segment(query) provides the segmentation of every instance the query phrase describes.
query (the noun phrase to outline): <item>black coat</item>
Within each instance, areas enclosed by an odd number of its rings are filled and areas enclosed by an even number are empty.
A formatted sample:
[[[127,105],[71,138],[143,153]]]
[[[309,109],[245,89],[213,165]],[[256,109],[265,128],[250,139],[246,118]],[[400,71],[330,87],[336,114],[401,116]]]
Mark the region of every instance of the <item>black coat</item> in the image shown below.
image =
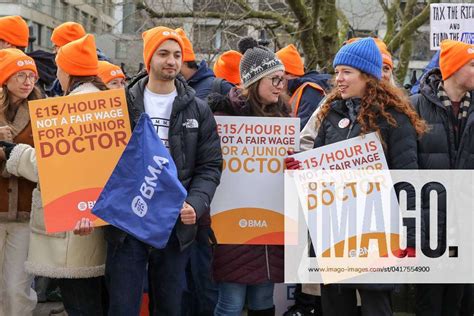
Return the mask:
[[[448,110],[441,102],[438,97],[438,86],[441,80],[441,74],[439,69],[435,68],[428,73],[420,84],[420,93],[411,96],[411,103],[422,118],[426,121],[430,128],[429,132],[420,139],[419,144],[419,165],[420,169],[474,169],[474,91],[471,92],[471,105],[468,112],[468,116],[465,128],[462,135],[458,150],[456,151],[454,143],[454,129],[448,115]]]
[[[219,183],[222,169],[222,158],[220,140],[217,131],[215,119],[206,103],[196,97],[193,89],[187,85],[183,77],[179,76],[175,81],[178,96],[174,100],[170,121],[169,136],[170,153],[176,165],[179,179],[188,192],[186,200],[196,211],[198,220],[205,218],[209,218],[210,204],[216,189]],[[126,91],[127,101],[132,127],[133,129],[137,123],[141,113],[145,112],[144,107],[144,92],[148,79],[147,75],[130,84]],[[197,225],[184,225],[178,217],[174,230],[177,235],[182,250],[190,245],[194,239],[197,229]],[[119,242],[125,239],[126,233],[113,227],[108,227],[106,231],[106,239],[111,242]]]
[[[438,97],[438,88],[439,84],[442,79],[440,69],[434,68],[423,77],[423,81],[420,84],[420,93],[411,96],[411,103],[422,119],[426,121],[429,127],[428,132],[419,140],[418,147],[418,160],[420,169],[474,169],[474,91],[471,91],[471,100],[466,124],[463,132],[461,136],[458,149],[455,148],[455,140],[454,128],[449,117],[448,108],[443,105]],[[428,207],[423,208],[423,215],[421,219],[421,233],[422,247],[427,249],[428,243],[425,238],[428,227],[424,224],[428,222],[429,214]],[[429,200],[429,192],[434,189],[439,191],[440,206],[445,205],[446,195],[444,188],[432,184],[428,186],[422,196],[425,201]],[[438,243],[444,242],[445,237],[441,228],[446,225],[444,220],[446,209],[440,207],[438,210],[441,215],[438,222],[438,229],[441,233],[438,236]]]
[[[407,116],[393,109],[387,110],[393,117],[397,123],[397,127],[393,127],[385,120],[379,119],[378,124],[380,128],[382,138],[385,144],[384,150],[388,165],[390,169],[418,169],[417,152],[417,135],[415,130]],[[346,118],[350,120],[349,111],[345,101],[341,100],[332,103],[331,108],[328,114],[321,124],[314,145],[315,148],[345,140],[351,138],[359,136],[361,131],[360,125],[355,121],[346,127],[340,128],[338,124],[342,119]]]

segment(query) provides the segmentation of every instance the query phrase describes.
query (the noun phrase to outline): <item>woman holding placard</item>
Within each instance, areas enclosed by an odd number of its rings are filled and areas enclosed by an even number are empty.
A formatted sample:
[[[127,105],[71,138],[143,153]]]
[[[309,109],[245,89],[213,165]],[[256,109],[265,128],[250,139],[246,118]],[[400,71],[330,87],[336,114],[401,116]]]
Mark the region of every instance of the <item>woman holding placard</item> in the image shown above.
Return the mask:
[[[93,224],[89,219],[84,218],[78,222],[73,232],[48,234],[45,229],[43,209],[39,189],[34,189],[33,194],[30,242],[28,254],[28,258],[25,263],[26,270],[33,275],[55,278],[60,288],[64,306],[69,315],[95,315],[100,316],[104,314],[102,303],[103,277],[105,270],[105,242],[102,229],[93,229]],[[96,92],[108,89],[98,76],[98,62],[94,37],[90,34],[61,47],[57,53],[56,62],[58,66],[57,76],[65,95],[73,95]],[[35,149],[25,144],[18,144],[10,151],[7,163],[7,169],[10,173],[23,176],[34,182],[38,181]]]
[[[0,277],[0,315],[31,315],[36,304],[36,295],[31,286],[33,276],[25,272],[24,263],[27,259],[30,231],[29,224],[32,196],[36,184],[22,177],[18,177],[7,172],[5,165],[6,158],[5,151],[12,147],[5,143],[3,149],[0,149],[0,167],[2,175],[0,179],[0,269],[2,273]],[[0,95],[0,141],[12,142],[26,144],[33,146],[33,139],[27,101],[42,98],[41,91],[34,86],[38,79],[38,73],[34,60],[18,49],[2,49],[0,53],[0,84],[2,88]]]
[[[275,311],[273,299],[274,284],[283,282],[283,246],[265,245],[218,245],[215,249],[213,261],[213,273],[214,279],[218,284],[219,291],[218,302],[215,309],[215,315],[235,316],[240,315],[246,301],[248,305],[248,315],[274,315]],[[253,116],[268,117],[289,117],[289,109],[280,97],[284,88],[283,79],[284,67],[280,60],[271,52],[265,48],[256,45],[245,52],[240,63],[240,75],[243,89],[235,87],[230,91],[228,96],[213,94],[208,102],[215,115]]]
[[[364,38],[345,45],[336,54],[333,64],[335,71],[335,87],[330,93],[320,107],[317,117],[317,134],[314,144],[314,149],[323,146],[373,132],[377,132],[383,145],[389,169],[418,169],[417,138],[425,132],[426,127],[424,122],[418,116],[401,90],[397,88],[386,80],[382,80],[382,56],[373,38]],[[357,315],[357,309],[355,288],[361,296],[362,316],[383,315],[392,315],[391,300],[391,292],[394,286],[390,284],[374,284],[344,285],[322,285],[321,294],[323,311],[324,315]],[[288,169],[298,169],[302,167],[300,162],[289,156],[285,161]]]

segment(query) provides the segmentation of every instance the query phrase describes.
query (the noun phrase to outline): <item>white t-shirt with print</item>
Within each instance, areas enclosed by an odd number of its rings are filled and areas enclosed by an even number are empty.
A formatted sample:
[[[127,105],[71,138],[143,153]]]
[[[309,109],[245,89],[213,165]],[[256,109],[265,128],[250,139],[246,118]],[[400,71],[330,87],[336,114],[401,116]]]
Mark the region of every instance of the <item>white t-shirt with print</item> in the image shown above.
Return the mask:
[[[172,106],[175,98],[177,95],[177,91],[175,90],[169,94],[158,94],[151,92],[146,86],[144,94],[144,103],[145,111],[150,117],[152,121],[156,131],[158,135],[163,142],[166,148],[169,148],[169,141],[168,143],[169,134],[170,118],[172,110]]]

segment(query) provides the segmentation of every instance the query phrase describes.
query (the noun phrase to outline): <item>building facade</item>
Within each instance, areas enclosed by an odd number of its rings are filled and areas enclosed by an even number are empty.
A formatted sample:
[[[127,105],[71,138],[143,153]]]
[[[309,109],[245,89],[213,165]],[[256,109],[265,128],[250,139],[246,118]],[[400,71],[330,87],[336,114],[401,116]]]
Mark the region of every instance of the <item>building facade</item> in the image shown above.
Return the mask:
[[[36,50],[38,49],[50,51],[52,47],[50,39],[53,29],[57,26],[66,21],[75,21],[81,23],[89,33],[99,34],[111,33],[116,23],[114,15],[114,5],[113,0],[0,0],[0,16],[15,15],[20,15],[25,19],[30,27],[30,37],[35,38],[30,49]]]

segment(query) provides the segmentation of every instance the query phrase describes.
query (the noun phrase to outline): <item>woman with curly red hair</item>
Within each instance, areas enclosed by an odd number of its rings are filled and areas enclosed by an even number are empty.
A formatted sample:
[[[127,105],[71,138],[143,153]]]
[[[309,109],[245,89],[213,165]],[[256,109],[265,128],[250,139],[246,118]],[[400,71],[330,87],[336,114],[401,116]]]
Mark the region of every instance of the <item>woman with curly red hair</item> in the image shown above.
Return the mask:
[[[317,136],[314,142],[314,148],[324,146],[372,132],[376,132],[379,136],[383,145],[389,169],[418,169],[417,140],[426,130],[426,126],[410,105],[408,99],[401,90],[382,79],[382,56],[373,38],[366,38],[343,46],[336,55],[333,64],[335,71],[335,86],[324,101],[317,116]],[[335,284],[322,286],[321,295],[323,314],[328,315],[357,315],[357,307],[355,290],[357,289],[361,297],[362,311],[363,316],[378,315],[376,316],[392,315],[391,302],[391,295],[394,285],[390,284]],[[290,157],[286,159],[287,169],[300,169],[300,162]]]

